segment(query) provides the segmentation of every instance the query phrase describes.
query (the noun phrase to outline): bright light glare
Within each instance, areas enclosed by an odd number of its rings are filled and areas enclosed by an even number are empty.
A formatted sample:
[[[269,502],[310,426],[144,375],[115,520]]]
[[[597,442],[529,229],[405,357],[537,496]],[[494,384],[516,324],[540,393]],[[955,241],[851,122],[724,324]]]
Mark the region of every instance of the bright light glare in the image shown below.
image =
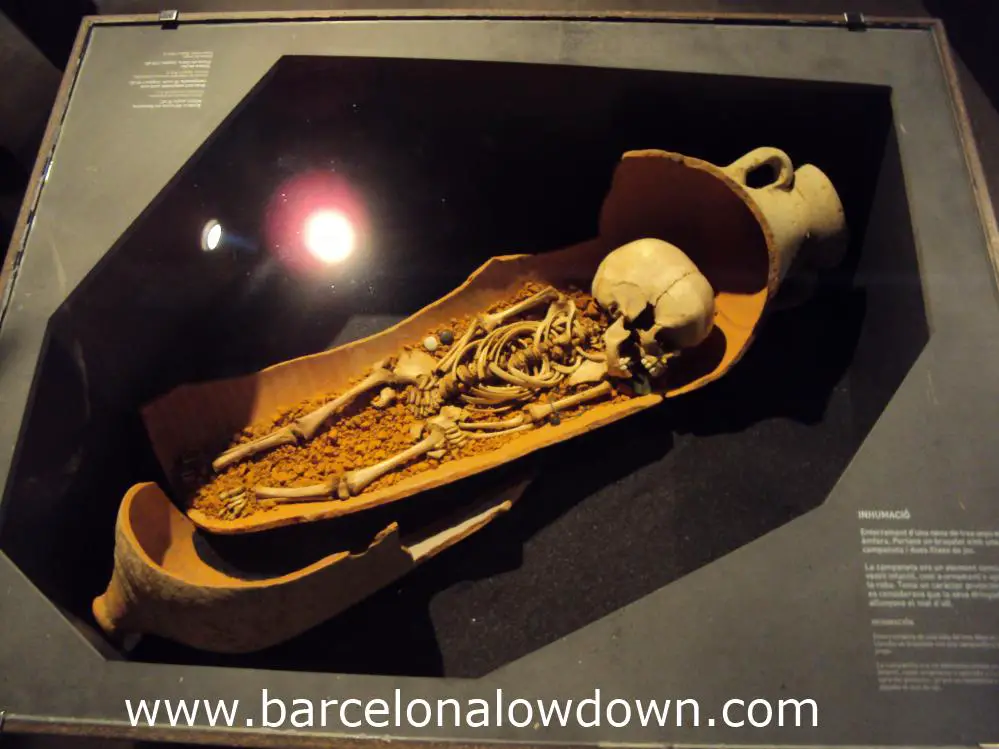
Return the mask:
[[[206,251],[213,251],[218,247],[221,241],[223,230],[221,224],[215,220],[211,220],[205,226],[202,233],[202,248]]]
[[[353,253],[355,241],[355,231],[349,219],[341,213],[333,211],[322,211],[311,215],[304,226],[304,240],[306,248],[317,259],[326,264],[340,263]]]

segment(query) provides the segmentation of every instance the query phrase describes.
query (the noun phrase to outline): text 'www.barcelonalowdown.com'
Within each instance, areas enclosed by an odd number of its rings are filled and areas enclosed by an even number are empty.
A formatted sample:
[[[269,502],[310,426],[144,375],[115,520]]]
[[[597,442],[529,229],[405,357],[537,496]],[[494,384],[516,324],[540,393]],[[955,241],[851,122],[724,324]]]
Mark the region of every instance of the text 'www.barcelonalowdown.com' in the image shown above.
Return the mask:
[[[705,727],[724,726],[737,728],[792,727],[818,727],[818,706],[813,699],[728,699],[715,711],[705,711],[695,699],[658,700],[608,699],[598,688],[590,698],[578,700],[510,699],[499,688],[492,699],[404,699],[400,690],[395,690],[391,699],[352,699],[332,700],[284,699],[271,695],[264,688],[260,700],[251,713],[243,710],[239,700],[186,700],[142,699],[124,701],[131,726],[202,726],[236,728],[344,728],[348,729],[450,727],[486,728],[507,726],[527,728],[580,726],[584,728],[640,726],[647,727]]]

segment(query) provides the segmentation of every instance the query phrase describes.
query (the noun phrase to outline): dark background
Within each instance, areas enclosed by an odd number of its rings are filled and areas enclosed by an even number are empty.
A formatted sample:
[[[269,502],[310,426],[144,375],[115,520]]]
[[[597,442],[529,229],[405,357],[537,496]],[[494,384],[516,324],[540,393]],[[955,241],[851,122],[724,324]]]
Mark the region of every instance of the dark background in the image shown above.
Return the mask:
[[[585,1],[539,2],[508,0],[504,3],[485,3],[475,0],[427,3],[411,2],[329,2],[298,0],[49,0],[0,0],[0,69],[5,83],[0,89],[0,255],[5,253],[47,118],[81,18],[89,14],[154,13],[166,7],[183,11],[214,11],[280,9],[450,8],[493,7],[508,9],[554,9],[578,11],[607,8],[611,5]],[[798,13],[840,14],[845,11],[861,11],[869,15],[936,16],[943,19],[956,54],[961,84],[993,196],[999,194],[999,55],[995,42],[999,37],[999,2],[992,0],[780,0],[634,0],[612,6],[615,10],[660,11]],[[99,746],[124,744],[96,739],[78,740],[4,736],[0,740],[2,747]]]
[[[49,113],[82,16],[93,14],[155,13],[166,8],[183,11],[204,11],[324,9],[447,9],[491,8],[533,10],[552,9],[578,11],[606,9],[617,10],[674,12],[736,12],[841,14],[845,12],[862,12],[868,15],[933,16],[943,19],[956,54],[960,79],[992,194],[999,195],[999,51],[994,41],[999,37],[999,3],[994,0],[632,0],[610,3],[597,0],[507,0],[498,3],[481,0],[439,0],[435,2],[359,0],[99,0],[0,0],[0,72],[4,79],[0,91],[0,259],[5,254]]]

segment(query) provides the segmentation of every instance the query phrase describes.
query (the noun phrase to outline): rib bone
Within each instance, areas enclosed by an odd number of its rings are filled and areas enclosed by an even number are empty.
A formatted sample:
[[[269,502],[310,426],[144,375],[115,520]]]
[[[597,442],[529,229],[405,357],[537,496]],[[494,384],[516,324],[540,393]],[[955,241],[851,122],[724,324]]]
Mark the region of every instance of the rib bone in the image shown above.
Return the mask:
[[[503,430],[484,432],[477,432],[469,433],[467,436],[472,439],[487,439],[499,436],[502,436],[517,432],[525,431],[533,428],[533,424],[529,423],[524,423],[524,424]]]
[[[478,332],[483,331],[489,334],[512,318],[525,313],[543,304],[552,302],[560,298],[559,292],[552,287],[548,287],[508,308],[494,313],[481,315],[474,319],[460,339],[453,346],[449,354],[439,361],[434,369],[435,373],[441,373],[450,370],[463,354],[466,348]]]
[[[526,386],[536,389],[545,389],[556,386],[560,382],[562,378],[558,373],[544,377],[531,375],[516,369],[512,369],[509,374],[518,379]]]
[[[460,339],[454,343],[448,354],[436,363],[434,373],[442,373],[450,370],[453,366],[464,354],[468,347],[472,344],[474,336],[480,329],[480,325],[478,319],[473,319]]]

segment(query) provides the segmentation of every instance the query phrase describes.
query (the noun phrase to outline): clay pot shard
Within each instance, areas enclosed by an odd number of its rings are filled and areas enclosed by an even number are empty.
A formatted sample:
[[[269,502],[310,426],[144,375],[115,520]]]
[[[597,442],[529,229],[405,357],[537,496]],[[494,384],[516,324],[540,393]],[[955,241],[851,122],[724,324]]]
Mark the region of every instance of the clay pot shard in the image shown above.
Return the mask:
[[[334,616],[402,576],[420,564],[476,532],[509,509],[530,483],[529,477],[510,479],[469,506],[464,514],[442,523],[444,528],[419,532],[404,542],[395,522],[382,529],[363,552],[336,551],[316,562],[291,573],[260,580],[236,578],[203,560],[195,544],[195,525],[172,505],[160,488],[149,482],[129,489],[119,509],[115,533],[114,573],[105,592],[93,601],[92,610],[99,627],[114,641],[122,642],[137,635],[154,634],[197,649],[223,653],[244,653],[259,650],[289,639]]]

